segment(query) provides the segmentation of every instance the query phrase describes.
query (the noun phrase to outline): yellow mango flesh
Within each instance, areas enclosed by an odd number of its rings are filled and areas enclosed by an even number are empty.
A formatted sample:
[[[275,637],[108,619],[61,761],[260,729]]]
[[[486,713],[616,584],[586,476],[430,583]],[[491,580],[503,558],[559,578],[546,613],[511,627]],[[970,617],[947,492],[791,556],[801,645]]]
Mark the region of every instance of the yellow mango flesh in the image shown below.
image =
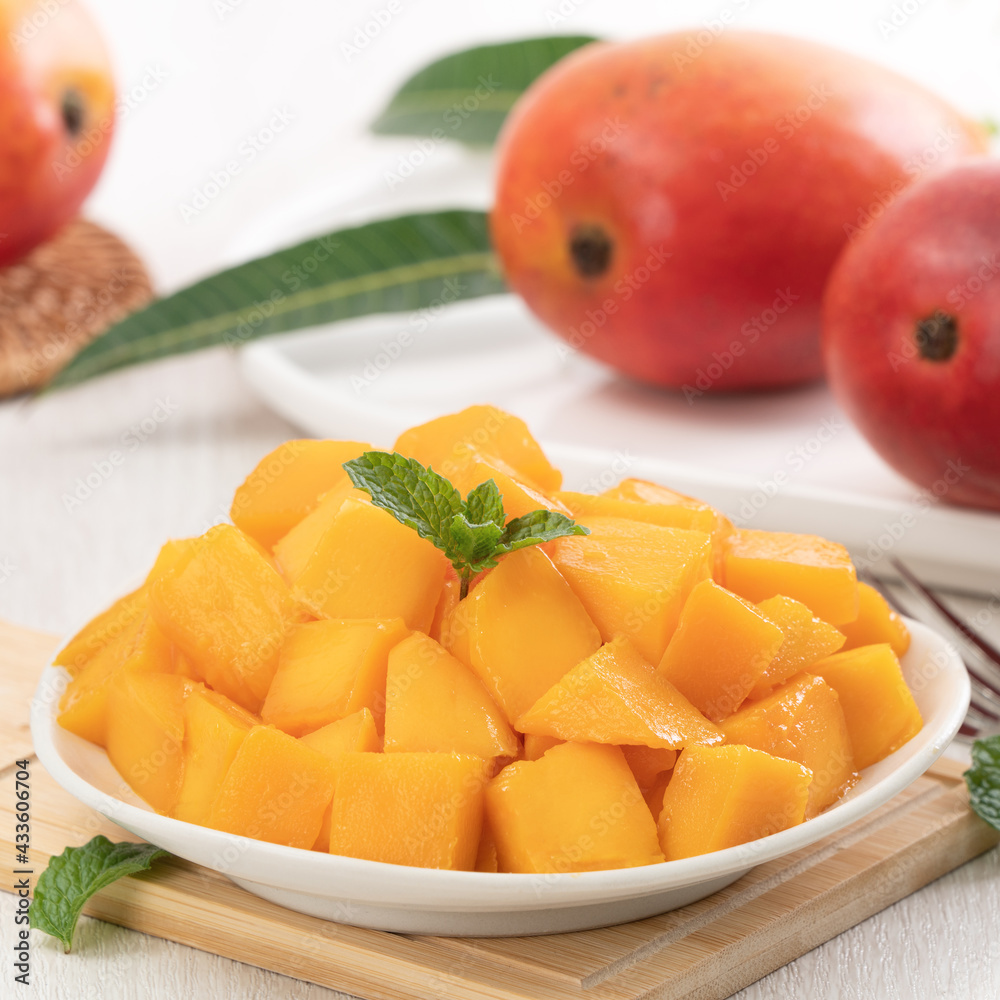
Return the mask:
[[[559,501],[545,494],[528,482],[518,478],[517,473],[498,458],[477,456],[457,467],[450,479],[454,486],[465,496],[479,485],[491,479],[496,483],[502,497],[504,510],[507,520],[524,515],[539,509],[548,509],[569,515],[569,510]]]
[[[880,643],[889,643],[898,658],[904,656],[910,646],[910,634],[901,616],[891,608],[886,600],[877,589],[861,581],[858,585],[860,609],[858,618],[852,622],[841,625],[840,630],[846,638],[843,648],[847,650]]]
[[[640,789],[644,794],[655,785],[662,776],[672,770],[676,763],[677,751],[671,749],[653,748],[642,745],[636,746],[622,745],[621,749]]]
[[[234,527],[222,523],[205,534],[187,560],[177,564],[152,584],[150,592],[150,609],[159,627],[188,658],[203,680],[250,712],[259,712],[277,665],[278,655],[287,627],[300,613],[287,586],[251,540]]]
[[[480,680],[472,671],[433,640],[420,633],[414,633],[393,648],[389,654],[386,687],[385,732],[385,752],[406,752],[415,751],[470,754],[485,759],[516,755],[519,748],[516,735]]]
[[[414,752],[410,753],[347,753],[339,759],[337,789],[332,806],[330,853],[401,865],[469,871],[475,866],[483,824],[484,761],[471,755]]]
[[[446,573],[445,583],[437,604],[428,634],[431,638],[438,642],[442,642],[442,631],[445,622],[459,604],[461,589],[461,582],[453,570],[448,569]]]
[[[308,607],[321,617],[341,619],[402,618],[410,628],[426,632],[430,627],[444,582],[447,560],[443,553],[388,513],[371,505],[350,498],[345,501],[320,541],[296,585],[296,593]]]
[[[336,773],[334,765],[320,753],[271,726],[255,726],[244,738],[220,787],[207,822],[211,827],[241,836],[294,847],[311,848],[315,842],[334,791]]]
[[[591,517],[587,523],[591,535],[562,537],[548,545],[553,562],[572,587],[606,642],[622,634],[631,639],[645,658],[654,664],[660,660],[677,624],[683,606],[694,584],[711,576],[712,549],[710,536],[703,532],[657,526],[619,518]]]
[[[531,546],[504,556],[499,565],[485,576],[442,624],[442,644],[456,657],[475,672],[511,724],[574,665],[597,650],[601,643],[600,635],[577,596],[542,550]]]
[[[710,580],[704,580],[694,587],[681,613],[679,624],[659,665],[659,671],[708,718],[717,722],[737,709],[757,683],[784,641],[784,633],[753,606]]]
[[[419,461],[449,479],[474,455],[494,456],[540,491],[549,492],[560,489],[562,474],[552,466],[522,420],[492,406],[478,405],[435,419],[407,430],[396,440],[393,450]]]
[[[496,842],[488,823],[484,821],[474,869],[478,872],[496,873],[498,869]]]
[[[652,864],[664,860],[657,841],[656,825],[619,747],[565,742],[551,748],[540,760],[513,762],[491,781],[486,792],[487,819],[495,839],[499,872],[544,873],[593,871]]]
[[[54,663],[64,667],[75,677],[108,644],[119,637],[147,612],[148,604],[148,593],[145,587],[141,587],[117,601],[109,608],[92,619],[77,632],[56,655]]]
[[[146,673],[123,670],[113,679],[108,696],[107,751],[110,761],[133,790],[159,812],[169,814],[175,806],[182,786],[184,759],[185,713],[184,703],[196,683],[174,674]]]
[[[804,674],[778,688],[766,698],[748,704],[720,724],[727,743],[744,745],[802,764],[813,773],[805,817],[811,818],[836,801],[857,779],[850,736],[837,693],[820,677]]]
[[[804,603],[819,618],[834,625],[853,621],[859,614],[859,600],[855,568],[846,549],[837,543],[811,535],[743,529],[735,529],[726,542],[723,585],[750,602],[759,602],[778,595],[790,597]]]
[[[851,738],[856,767],[861,770],[879,761],[900,747],[920,731],[923,721],[918,708],[905,682],[897,657],[888,642],[840,652],[809,667],[810,672],[821,677],[837,692]]]
[[[287,441],[264,457],[236,491],[230,513],[233,523],[268,550],[317,506],[322,495],[348,479],[342,464],[372,447],[362,442],[300,439]]]
[[[199,684],[189,692],[184,704],[185,733],[183,755],[183,777],[177,801],[172,811],[174,818],[196,824],[206,824],[222,783],[243,741],[253,726],[259,724],[259,719],[226,697]]]
[[[633,645],[623,638],[605,645],[571,669],[517,721],[517,729],[522,732],[551,736],[570,741],[621,745],[628,744],[674,749],[694,743],[721,742],[721,733],[667,680],[642,658]]]
[[[665,790],[658,825],[661,848],[668,861],[725,849],[776,833],[803,822],[812,774],[800,764],[743,746],[727,745],[719,747],[692,746],[681,752]]]
[[[406,636],[408,631],[402,619],[386,620],[322,620],[293,626],[281,649],[278,667],[261,711],[262,720],[294,736],[301,736],[367,707],[379,722],[384,715],[387,661],[391,648]]]
[[[564,741],[556,737],[529,733],[525,733],[523,739],[522,759],[529,761],[537,760],[541,757],[552,747],[566,741]]]
[[[784,641],[749,694],[752,699],[762,698],[773,689],[816,662],[838,651],[844,644],[843,625],[841,631],[813,615],[811,610],[800,602],[783,596],[777,596],[760,602],[757,607],[762,614],[782,630]]]

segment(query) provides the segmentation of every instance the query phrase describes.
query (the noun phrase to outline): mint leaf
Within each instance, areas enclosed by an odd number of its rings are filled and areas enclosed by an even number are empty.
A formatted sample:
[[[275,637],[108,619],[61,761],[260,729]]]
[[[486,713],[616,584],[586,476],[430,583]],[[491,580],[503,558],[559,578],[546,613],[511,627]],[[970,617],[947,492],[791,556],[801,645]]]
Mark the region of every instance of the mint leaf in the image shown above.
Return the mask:
[[[61,855],[52,857],[38,881],[30,908],[30,925],[62,940],[66,952],[70,951],[76,923],[85,903],[93,894],[124,876],[149,869],[153,861],[169,853],[146,843],[113,843],[99,834],[79,848],[67,847]]]
[[[492,522],[502,529],[504,525],[504,513],[501,495],[495,481],[490,479],[471,490],[466,499],[466,514],[470,522],[474,524],[484,524],[488,522]]]
[[[540,509],[512,520],[508,523],[498,544],[498,553],[505,553],[529,546],[546,542],[564,536],[589,534],[589,529],[577,524],[572,520],[561,513]]]
[[[973,766],[963,774],[969,791],[971,805],[975,813],[996,829],[1000,829],[1000,735],[980,740],[976,740],[972,747],[971,753]]]
[[[498,543],[503,533],[503,529],[492,521],[483,524],[471,523],[465,514],[456,514],[450,526],[450,533],[455,547],[467,564],[472,575],[497,564],[494,555]]]

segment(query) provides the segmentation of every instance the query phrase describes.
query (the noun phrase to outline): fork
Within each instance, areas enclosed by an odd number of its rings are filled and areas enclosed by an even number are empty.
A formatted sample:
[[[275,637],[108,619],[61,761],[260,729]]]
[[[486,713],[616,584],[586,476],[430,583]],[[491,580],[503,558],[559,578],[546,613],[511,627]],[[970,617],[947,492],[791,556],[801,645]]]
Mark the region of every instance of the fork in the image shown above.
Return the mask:
[[[971,694],[970,707],[957,737],[969,743],[984,735],[1000,732],[1000,650],[957,615],[898,558],[890,558],[889,562],[899,575],[908,590],[931,615],[934,620],[942,624],[957,641],[956,645],[963,651],[963,660],[970,676]],[[900,604],[885,580],[865,571],[859,574],[861,578],[879,591],[899,614],[913,614]]]

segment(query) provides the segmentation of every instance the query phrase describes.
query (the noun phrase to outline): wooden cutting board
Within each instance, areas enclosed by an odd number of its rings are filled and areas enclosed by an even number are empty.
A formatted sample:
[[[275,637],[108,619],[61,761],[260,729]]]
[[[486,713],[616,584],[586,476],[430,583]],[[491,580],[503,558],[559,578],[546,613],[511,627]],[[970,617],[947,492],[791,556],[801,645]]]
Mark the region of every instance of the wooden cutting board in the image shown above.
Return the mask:
[[[716,895],[677,911],[627,925],[572,934],[516,939],[452,939],[398,935],[341,925],[296,913],[256,898],[215,872],[175,859],[158,863],[153,871],[123,879],[96,895],[84,911],[98,918],[372,1000],[411,998],[470,1000],[626,1000],[649,996],[664,1000],[711,1000],[728,996],[997,844],[1000,834],[970,813],[960,765],[944,760],[896,798],[859,823],[797,853],[760,866]],[[0,623],[0,770],[6,783],[14,761],[30,753],[26,706],[36,679],[56,643],[52,637]],[[136,839],[70,797],[31,759],[32,865],[37,877],[50,856],[102,833],[114,840]],[[10,858],[14,823],[11,796],[0,796],[0,848]]]

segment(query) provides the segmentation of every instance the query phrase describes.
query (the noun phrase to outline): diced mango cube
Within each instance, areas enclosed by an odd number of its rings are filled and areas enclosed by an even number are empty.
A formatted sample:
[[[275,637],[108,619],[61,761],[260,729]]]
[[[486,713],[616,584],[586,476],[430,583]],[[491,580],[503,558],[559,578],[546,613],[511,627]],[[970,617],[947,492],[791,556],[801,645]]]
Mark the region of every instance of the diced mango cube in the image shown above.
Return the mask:
[[[761,614],[757,608],[710,580],[704,580],[695,586],[681,613],[679,624],[659,665],[659,671],[709,719],[719,721],[737,709],[757,683],[784,641],[784,636],[780,629]]]
[[[492,780],[486,791],[487,818],[495,839],[500,872],[541,873],[592,871],[653,864],[662,860],[654,821],[619,747],[592,744],[566,743],[552,747],[540,760],[513,762]]]
[[[749,703],[720,724],[728,743],[744,745],[786,759],[796,761],[809,769],[813,775],[805,817],[812,818],[843,795],[857,779],[854,763],[854,755],[847,726],[837,693],[822,678],[803,673],[760,701]]]
[[[910,644],[910,634],[903,619],[888,603],[881,593],[867,583],[862,582],[858,583],[860,608],[858,619],[840,626],[840,630],[847,638],[843,648],[847,650],[886,642],[890,644],[897,657],[905,656]]]
[[[478,872],[496,873],[498,869],[496,842],[488,822],[484,821],[474,869]]]
[[[877,762],[899,748],[920,731],[924,721],[906,683],[898,659],[888,642],[840,652],[811,666],[808,671],[821,677],[837,692],[851,738],[856,767],[861,770]]]
[[[569,511],[560,501],[548,496],[527,481],[518,477],[517,472],[496,457],[473,456],[463,464],[458,465],[449,479],[464,497],[479,485],[491,479],[496,483],[503,500],[504,511],[508,520],[519,517],[539,509],[553,510],[568,515]]]
[[[261,711],[262,720],[294,736],[301,736],[365,708],[370,709],[378,722],[384,717],[386,673],[389,650],[406,636],[408,630],[400,618],[385,620],[322,620],[294,626],[289,632],[280,652],[279,664]]]
[[[277,666],[278,654],[288,626],[300,613],[286,584],[252,541],[231,525],[221,524],[207,531],[185,560],[179,562],[153,583],[150,592],[150,609],[159,627],[187,656],[204,681],[251,712],[259,711]]]
[[[517,737],[481,681],[472,671],[433,640],[421,633],[414,633],[393,648],[389,654],[386,687],[385,736],[384,748],[387,753],[416,751],[469,754],[486,759],[515,756],[519,749]]]
[[[467,598],[460,602],[442,626],[442,645],[475,672],[512,723],[575,664],[598,649],[601,641],[599,632],[570,586],[541,549],[528,547],[509,554],[475,586]]]
[[[520,732],[554,736],[567,741],[641,745],[674,749],[694,743],[721,742],[721,733],[673,685],[646,662],[626,638],[605,645],[571,669],[516,722]]]
[[[794,598],[807,606],[822,620],[837,625],[854,620],[858,616],[859,602],[855,568],[846,549],[837,543],[816,536],[748,529],[735,529],[727,541],[724,562],[724,586],[749,601],[759,602],[778,595]]]
[[[758,603],[757,608],[762,614],[782,630],[784,641],[750,692],[750,699],[762,698],[773,689],[819,660],[838,651],[844,643],[843,632],[814,616],[811,610],[800,602],[783,596],[777,596]]]
[[[663,775],[671,771],[675,765],[678,754],[676,750],[650,747],[642,745],[622,745],[621,749],[641,791],[645,792],[654,786]]]
[[[347,498],[318,544],[305,569],[296,582],[296,593],[318,616],[337,619],[379,619],[402,618],[410,628],[426,632],[432,621],[444,582],[447,560],[443,553],[387,512],[367,503]]]
[[[606,642],[622,634],[631,639],[648,662],[658,663],[675,629],[683,605],[695,583],[711,576],[712,548],[709,534],[609,517],[589,517],[587,524],[591,532],[589,536],[567,536],[548,544],[553,562],[575,591]]]
[[[272,726],[255,726],[244,738],[225,776],[207,822],[213,828],[259,840],[307,849],[313,847],[334,792],[336,773],[335,766],[320,753]]]
[[[481,837],[483,813],[484,762],[475,756],[456,754],[412,752],[408,753],[347,753],[338,762],[337,790],[332,807],[330,853],[402,865],[467,871],[474,869]]]
[[[54,663],[64,667],[75,677],[104,647],[127,631],[141,618],[145,615],[148,608],[148,592],[144,585],[122,598],[82,627],[55,656]]]
[[[681,753],[665,791],[658,823],[661,847],[667,860],[674,860],[721,850],[782,831],[803,822],[812,774],[800,764],[740,745],[726,745],[720,747],[690,746]]]
[[[523,744],[522,759],[531,761],[539,759],[552,747],[566,741],[556,737],[536,734],[526,733],[523,738]]]

